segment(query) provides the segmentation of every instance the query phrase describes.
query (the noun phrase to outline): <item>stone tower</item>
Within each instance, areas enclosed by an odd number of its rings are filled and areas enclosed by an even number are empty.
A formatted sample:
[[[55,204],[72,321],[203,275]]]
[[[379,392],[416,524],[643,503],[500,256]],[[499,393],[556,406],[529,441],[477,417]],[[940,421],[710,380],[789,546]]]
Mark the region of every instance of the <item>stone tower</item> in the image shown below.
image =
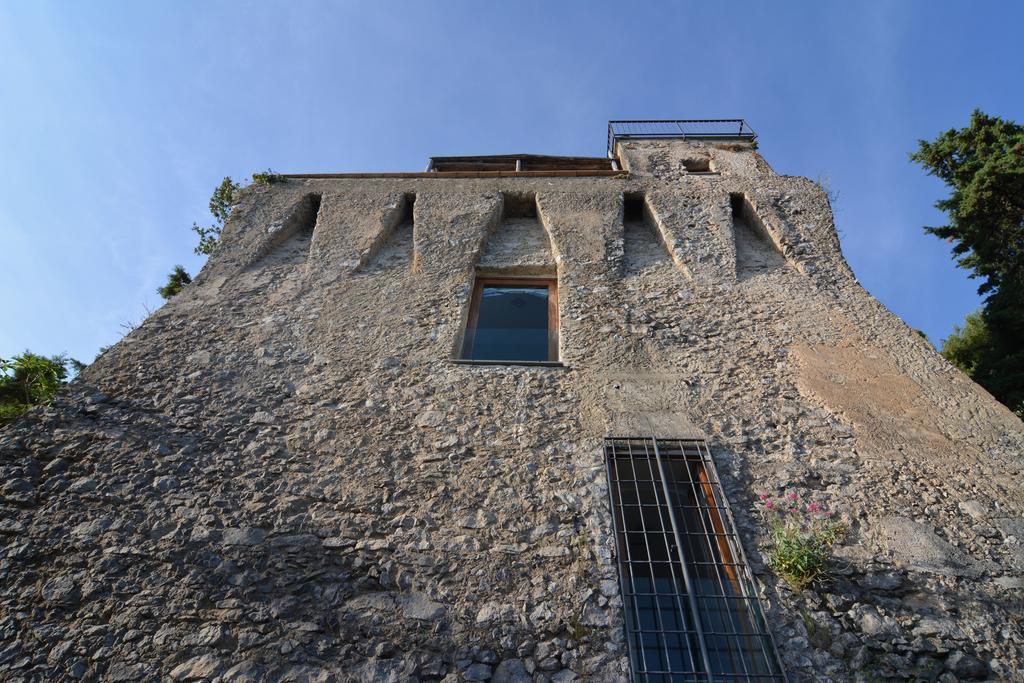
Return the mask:
[[[607,159],[525,155],[435,158],[423,173],[294,175],[250,187],[232,213],[215,251],[196,281],[101,357],[58,400],[0,431],[3,474],[0,531],[0,677],[5,680],[570,681],[1024,679],[1024,425],[862,289],[842,257],[826,194],[806,178],[778,176],[758,153],[750,129],[739,122],[612,122]],[[769,534],[757,498],[791,491],[834,512],[847,528],[828,580],[797,594],[775,576],[763,557]]]

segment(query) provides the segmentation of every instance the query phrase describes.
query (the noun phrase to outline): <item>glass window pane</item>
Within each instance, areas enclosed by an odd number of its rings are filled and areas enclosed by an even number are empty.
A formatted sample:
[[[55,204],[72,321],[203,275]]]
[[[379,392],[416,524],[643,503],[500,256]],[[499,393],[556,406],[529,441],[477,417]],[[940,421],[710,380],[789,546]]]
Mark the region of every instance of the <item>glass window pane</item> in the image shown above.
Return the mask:
[[[644,529],[647,533],[659,532],[665,530],[662,526],[662,513],[658,506],[652,505],[649,502],[641,507]],[[669,527],[668,531],[672,531]]]
[[[627,538],[628,548],[631,560],[635,562],[640,561],[649,561],[647,548],[648,546],[644,533],[628,533]]]
[[[660,500],[655,494],[654,482],[641,481],[635,483],[635,487],[640,500],[655,502]]]
[[[513,360],[544,361],[549,360],[549,290],[547,285],[498,286],[484,284],[480,296],[475,330],[471,330],[472,340],[470,359],[479,360]]]
[[[633,467],[635,474],[635,479],[638,481],[652,481],[652,476],[651,469],[647,460],[641,457],[633,459]],[[651,492],[653,493],[653,488],[650,488]]]
[[[642,514],[641,515],[642,508],[638,505],[623,505],[622,512],[624,526],[624,530],[629,531],[643,531]]]

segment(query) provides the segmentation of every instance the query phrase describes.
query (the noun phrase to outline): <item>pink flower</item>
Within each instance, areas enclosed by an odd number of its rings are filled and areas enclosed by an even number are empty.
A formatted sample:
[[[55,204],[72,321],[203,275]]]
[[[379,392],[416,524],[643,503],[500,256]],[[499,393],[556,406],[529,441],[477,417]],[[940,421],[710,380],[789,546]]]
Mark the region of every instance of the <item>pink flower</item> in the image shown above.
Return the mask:
[[[760,500],[763,501],[767,500],[769,498],[768,494],[761,494],[759,497]]]
[[[809,513],[815,513],[820,511],[823,509],[821,505],[817,503],[811,503],[806,506],[806,511]]]
[[[787,497],[792,501],[796,501],[799,495],[795,492],[790,492]]]
[[[769,500],[765,502],[765,507],[768,509],[773,509],[774,505],[773,501]]]

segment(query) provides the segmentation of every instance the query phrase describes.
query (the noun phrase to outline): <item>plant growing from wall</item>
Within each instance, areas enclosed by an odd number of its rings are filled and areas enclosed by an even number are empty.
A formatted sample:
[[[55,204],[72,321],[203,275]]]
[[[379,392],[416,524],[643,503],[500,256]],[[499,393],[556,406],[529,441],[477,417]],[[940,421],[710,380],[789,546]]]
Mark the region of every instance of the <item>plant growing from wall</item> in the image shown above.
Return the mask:
[[[209,203],[209,210],[214,219],[214,223],[209,226],[201,226],[197,223],[193,223],[192,230],[199,236],[199,242],[194,250],[197,255],[210,255],[219,238],[224,225],[244,188],[229,177],[225,177],[215,189]],[[264,172],[257,172],[252,174],[252,179],[254,184],[268,185],[285,182],[287,177],[268,169]]]
[[[48,403],[60,387],[67,383],[69,365],[77,369],[81,364],[63,355],[54,356],[49,358],[26,351],[10,359],[0,359],[0,425],[19,416],[34,406]]]
[[[191,277],[185,269],[180,265],[175,265],[173,270],[168,276],[168,282],[156,290],[163,299],[168,300],[178,294],[185,286],[191,282]]]
[[[843,526],[835,521],[820,503],[801,503],[799,493],[792,491],[777,500],[767,495],[761,495],[761,511],[769,526],[771,538],[771,546],[768,552],[769,563],[777,574],[789,583],[794,590],[798,591],[827,578],[832,546],[843,538],[844,532]]]
[[[192,229],[199,237],[199,243],[195,248],[195,253],[201,255],[208,255],[212,252],[240,191],[241,186],[233,182],[230,177],[225,177],[213,192],[209,204],[209,209],[215,221],[212,226],[201,226],[194,222]]]
[[[285,176],[274,172],[270,169],[267,169],[267,171],[254,173],[252,175],[252,179],[254,183],[266,185],[285,182],[286,180]]]
[[[821,173],[814,182],[825,194],[834,213],[838,213],[838,207],[840,195],[839,191],[833,188],[832,178],[829,174]]]

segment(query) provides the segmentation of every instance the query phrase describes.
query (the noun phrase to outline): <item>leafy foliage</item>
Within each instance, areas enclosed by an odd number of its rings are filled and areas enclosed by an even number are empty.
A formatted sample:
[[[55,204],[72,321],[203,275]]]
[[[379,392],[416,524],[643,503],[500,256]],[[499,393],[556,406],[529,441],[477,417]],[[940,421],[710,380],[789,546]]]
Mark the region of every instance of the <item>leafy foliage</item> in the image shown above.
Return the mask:
[[[844,528],[832,520],[824,507],[816,503],[801,505],[797,492],[790,492],[777,501],[766,495],[761,496],[762,512],[769,524],[772,542],[768,555],[769,562],[777,574],[789,583],[793,589],[799,591],[827,577],[830,560],[830,548],[844,536]]]
[[[958,265],[971,271],[971,277],[984,279],[978,292],[987,296],[983,309],[969,317],[943,344],[943,354],[1001,401],[1024,416],[1024,126],[974,110],[968,128],[947,130],[932,142],[922,141],[910,158],[951,187],[951,196],[936,203],[936,207],[946,212],[949,222],[946,226],[926,227],[925,231],[951,242]]]
[[[194,222],[192,229],[199,237],[199,242],[194,249],[195,253],[201,255],[208,255],[212,252],[221,232],[222,226],[201,226]]]
[[[1018,275],[1012,282],[1004,281],[999,290],[988,298],[982,314],[990,334],[990,342],[973,378],[1024,420],[1024,275]]]
[[[185,269],[180,265],[175,265],[173,270],[168,276],[168,282],[156,290],[163,299],[168,300],[178,294],[185,286],[191,282],[191,277]]]
[[[209,255],[212,251],[229,216],[241,186],[233,182],[230,177],[225,177],[213,192],[209,204],[209,209],[216,222],[210,226],[201,226],[194,222],[192,229],[199,237],[199,243],[195,248],[195,253],[201,255]]]
[[[944,340],[940,352],[950,362],[963,371],[1016,413],[1019,417],[1024,418],[1024,287],[1019,283],[1004,282],[998,290],[989,296],[983,308],[968,315],[963,326],[955,326],[952,334]]]
[[[971,270],[973,276],[986,278],[979,292],[985,293],[997,288],[1004,279],[1020,273],[1024,248],[1024,127],[974,110],[968,128],[948,130],[932,142],[919,141],[919,150],[911,155],[912,160],[922,165],[928,173],[942,179],[953,191],[949,198],[936,202],[936,206],[949,215],[949,225],[924,228],[927,232],[952,242],[959,265]]]
[[[990,342],[990,336],[987,326],[980,310],[967,315],[963,327],[955,325],[952,333],[943,342],[940,352],[948,361],[969,376],[974,376],[984,353]]]
[[[276,173],[269,169],[267,171],[254,173],[252,175],[253,182],[266,185],[284,182],[287,180],[284,175]]]
[[[230,177],[225,177],[213,192],[208,206],[211,214],[217,223],[223,225],[229,216],[238,192],[241,188],[238,184],[234,183]]]
[[[59,355],[48,358],[27,351],[8,360],[0,358],[0,425],[24,413],[33,406],[48,403],[59,388],[67,382],[69,364],[76,370],[83,365],[64,355]]]

